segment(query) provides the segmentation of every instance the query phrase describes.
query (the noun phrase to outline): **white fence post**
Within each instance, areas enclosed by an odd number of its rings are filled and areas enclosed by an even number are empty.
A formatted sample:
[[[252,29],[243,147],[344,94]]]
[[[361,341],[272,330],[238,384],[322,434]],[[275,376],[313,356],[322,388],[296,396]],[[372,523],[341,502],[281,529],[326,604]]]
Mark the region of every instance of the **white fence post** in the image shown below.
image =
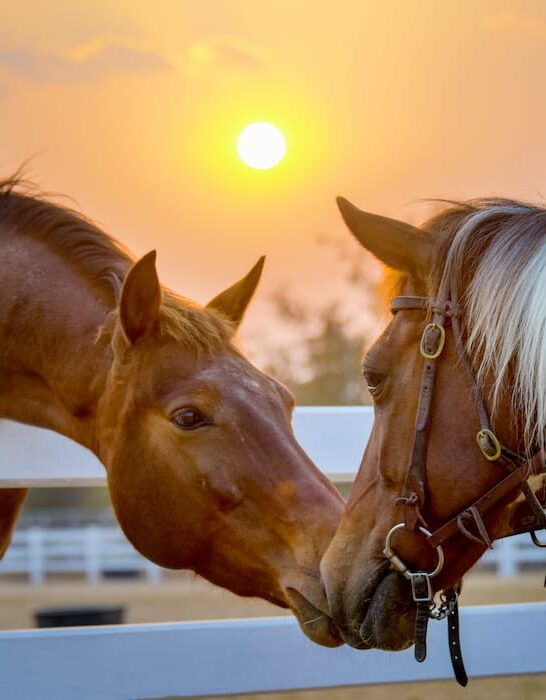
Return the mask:
[[[30,580],[34,584],[42,583],[44,579],[44,550],[43,543],[44,535],[42,529],[35,527],[28,530],[26,534],[28,545],[28,568]]]
[[[145,560],[145,566],[147,578],[150,582],[157,582],[161,580],[162,575],[162,571],[160,567],[148,560]]]
[[[84,556],[86,577],[88,581],[95,583],[101,580],[100,551],[100,535],[99,528],[95,525],[90,525],[84,528]]]
[[[523,552],[519,549],[518,542],[513,536],[502,541],[500,544],[497,560],[497,569],[500,576],[504,578],[512,577],[517,575],[519,568],[519,561]]]

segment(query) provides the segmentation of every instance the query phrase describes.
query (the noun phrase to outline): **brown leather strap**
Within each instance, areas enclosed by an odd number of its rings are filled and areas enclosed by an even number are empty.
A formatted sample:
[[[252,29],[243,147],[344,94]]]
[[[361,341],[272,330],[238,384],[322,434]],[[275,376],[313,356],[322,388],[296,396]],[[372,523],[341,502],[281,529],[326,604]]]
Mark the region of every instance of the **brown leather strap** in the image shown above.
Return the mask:
[[[421,574],[414,574],[411,581],[413,595],[416,606],[415,635],[415,646],[414,651],[415,659],[419,662],[425,661],[427,650],[426,643],[431,597],[430,583],[427,575]]]
[[[455,593],[450,593],[456,597],[452,608],[447,616],[448,634],[448,642],[452,666],[456,680],[461,686],[465,687],[468,682],[468,678],[463,661],[460,641],[459,620],[458,601]]]
[[[458,529],[469,539],[474,541],[479,544],[483,544],[490,549],[493,549],[492,541],[485,525],[480,511],[473,505],[458,515],[457,521]],[[465,521],[468,520],[472,521],[478,532],[477,536],[472,533],[466,526]]]
[[[429,301],[427,297],[415,296],[397,296],[392,299],[390,304],[391,312],[395,313],[402,310],[417,310],[426,311],[428,307]]]
[[[423,516],[426,491],[426,452],[428,440],[433,392],[437,362],[437,357],[425,357],[421,385],[410,464],[408,470],[401,500],[406,501],[405,510],[405,524],[410,531],[415,532],[419,524],[427,526]],[[441,331],[444,327],[447,304],[449,300],[449,280],[444,279],[440,286],[439,299],[435,304],[432,325],[437,330]],[[420,297],[398,297],[398,303],[407,309],[416,307],[410,307],[412,303],[419,304],[421,309],[427,308],[428,299]],[[434,351],[428,353],[427,348],[423,348],[429,355],[434,355]],[[423,336],[421,343],[425,340]],[[440,350],[443,346],[443,341]]]
[[[437,300],[414,296],[398,296],[391,301],[391,311],[413,310],[432,311],[433,321],[426,327],[421,340],[421,353],[425,356],[411,458],[402,495],[395,502],[405,504],[404,526],[415,532],[420,524],[427,526],[423,516],[426,491],[426,454],[437,358],[441,352],[445,338],[444,324],[450,318],[457,353],[469,379],[481,427],[480,433],[491,433],[490,422],[484,399],[464,345],[456,274],[445,268]],[[528,525],[530,517],[533,525],[546,526],[546,514],[539,499],[525,480],[533,473],[545,472],[545,460],[542,454],[525,461],[501,446],[494,435],[488,435],[495,442],[511,473],[473,503],[427,537],[429,544],[436,548],[458,531],[486,546],[491,546],[491,540],[481,516],[520,485],[526,498],[524,514]],[[429,576],[425,574],[412,574],[413,595],[416,606],[415,639],[415,659],[422,662],[426,656],[426,636],[432,596]],[[453,589],[446,596],[454,596],[453,604],[448,614],[448,637],[452,665],[458,683],[465,687],[468,681],[460,648],[457,594]],[[524,519],[516,513],[513,518],[511,535],[518,531]],[[467,529],[464,523],[465,518],[473,520],[479,536],[475,535]],[[486,458],[493,459],[500,454],[489,455],[480,444]],[[439,335],[441,339],[435,350]],[[531,531],[535,527],[525,527]]]
[[[468,507],[474,507],[482,516],[486,512],[501,499],[519,486],[529,475],[530,464],[526,462],[494,486],[481,497]],[[429,544],[433,547],[440,545],[447,539],[457,532],[460,513],[432,533],[428,540]]]
[[[485,407],[483,396],[478,384],[463,342],[463,335],[460,320],[458,316],[452,318],[452,329],[458,356],[461,362],[464,367],[471,386],[473,399],[479,419],[481,429],[491,429],[488,412]],[[450,293],[451,299],[454,304],[458,305],[458,291],[455,278],[452,277],[450,281]]]
[[[544,474],[541,485],[533,492],[533,497],[542,513],[542,518],[537,516],[536,508],[532,507],[529,498],[518,502],[511,509],[502,531],[498,535],[497,539],[501,539],[512,536],[537,530],[544,529],[544,511],[541,504],[546,503],[546,476]],[[542,460],[542,455],[540,461],[535,454],[531,461],[540,464]]]

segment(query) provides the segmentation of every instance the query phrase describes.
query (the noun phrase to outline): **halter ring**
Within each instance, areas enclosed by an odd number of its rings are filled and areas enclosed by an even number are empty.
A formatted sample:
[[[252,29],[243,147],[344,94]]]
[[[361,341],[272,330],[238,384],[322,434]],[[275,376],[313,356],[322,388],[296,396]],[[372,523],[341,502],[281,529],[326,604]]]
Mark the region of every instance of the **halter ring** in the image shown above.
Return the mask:
[[[431,578],[435,576],[442,570],[444,562],[444,556],[442,546],[438,545],[434,547],[438,558],[437,564],[434,570],[430,573],[424,572],[413,572],[408,567],[398,556],[391,547],[391,541],[395,532],[406,527],[405,523],[400,523],[393,526],[386,536],[385,545],[383,554],[398,571],[407,579],[411,581],[415,575],[422,575]],[[432,533],[424,527],[420,526],[418,528],[419,532],[429,538]]]
[[[422,335],[420,345],[420,354],[426,359],[435,359],[441,355],[444,346],[446,334],[443,326],[435,323],[429,323],[424,329]],[[430,332],[439,333],[438,337],[431,341],[429,336]],[[431,346],[427,347],[427,342],[431,342]]]

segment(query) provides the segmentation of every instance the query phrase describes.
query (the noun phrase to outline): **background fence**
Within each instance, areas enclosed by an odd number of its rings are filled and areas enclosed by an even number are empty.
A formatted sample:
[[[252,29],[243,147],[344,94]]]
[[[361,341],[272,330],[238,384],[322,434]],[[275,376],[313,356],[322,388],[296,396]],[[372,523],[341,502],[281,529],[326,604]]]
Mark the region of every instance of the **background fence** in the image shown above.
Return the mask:
[[[77,526],[73,512],[71,527],[47,527],[47,513],[33,518],[34,523],[42,520],[44,525],[25,526],[24,519],[14,536],[12,544],[0,564],[0,575],[24,575],[34,583],[41,583],[49,573],[82,573],[90,583],[115,574],[141,574],[152,580],[159,580],[162,570],[141,556],[126,539],[112,517],[105,525],[93,524]],[[90,452],[56,434],[7,421],[0,421],[0,487],[18,484],[39,486],[75,486],[105,485],[104,469]],[[339,483],[348,483],[354,479],[373,421],[372,407],[300,407],[295,410],[294,424],[297,437],[311,457],[331,479]],[[493,551],[487,552],[479,566],[492,568],[502,577],[514,576],[524,567],[542,563],[544,554],[532,544],[527,534],[496,543]],[[80,513],[82,521],[91,517],[91,512]]]
[[[313,644],[301,633],[295,620],[285,617],[208,622],[23,630],[0,632],[0,672],[2,696],[14,700],[45,698],[59,700],[113,700],[175,696],[201,696],[453,678],[447,647],[445,623],[430,624],[428,660],[422,665],[414,662],[412,649],[395,653],[372,651],[360,652],[344,647],[328,650]],[[542,631],[546,623],[546,603],[468,608],[461,610],[463,651],[469,676],[478,677],[546,672]],[[104,485],[103,469],[87,451],[51,433],[0,420],[0,486]],[[371,428],[371,410],[364,408],[299,409],[295,418],[296,434],[313,459],[336,481],[352,479]],[[96,557],[92,575],[98,577],[112,564],[110,558],[100,558],[97,530],[88,529],[82,559]],[[34,548],[48,537],[34,528]],[[503,566],[505,574],[521,560],[512,553],[512,564]],[[136,559],[131,559],[122,565],[136,567]],[[78,548],[76,540],[62,546]]]
[[[115,577],[144,576],[151,581],[160,581],[163,570],[140,555],[131,545],[117,526],[88,525],[80,528],[55,528],[33,527],[17,531],[10,546],[0,564],[0,575],[22,575],[35,584],[43,583],[49,574],[68,573],[83,575],[88,582],[97,582],[104,578]],[[543,565],[545,560],[544,552],[533,545],[528,535],[521,535],[495,543],[493,550],[486,553],[475,569],[492,569],[503,578],[515,576],[524,568]]]

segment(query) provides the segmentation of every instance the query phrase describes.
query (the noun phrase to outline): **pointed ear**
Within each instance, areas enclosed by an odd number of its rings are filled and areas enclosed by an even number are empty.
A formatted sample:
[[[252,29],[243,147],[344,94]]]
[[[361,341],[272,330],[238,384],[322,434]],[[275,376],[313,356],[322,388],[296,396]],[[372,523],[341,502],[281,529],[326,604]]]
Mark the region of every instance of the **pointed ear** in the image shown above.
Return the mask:
[[[245,277],[218,295],[209,302],[205,307],[219,311],[226,316],[238,327],[259,282],[266,256],[262,256],[255,265]]]
[[[404,222],[368,213],[360,210],[343,197],[337,197],[337,203],[345,222],[353,234],[362,245],[386,265],[400,271],[406,272],[419,279],[425,280],[430,267],[433,244],[433,238],[431,234]]]
[[[156,254],[155,250],[147,254],[134,264],[127,274],[123,284],[119,306],[119,318],[125,334],[131,344],[135,343],[151,333],[157,321],[161,302],[161,290],[155,266]]]

